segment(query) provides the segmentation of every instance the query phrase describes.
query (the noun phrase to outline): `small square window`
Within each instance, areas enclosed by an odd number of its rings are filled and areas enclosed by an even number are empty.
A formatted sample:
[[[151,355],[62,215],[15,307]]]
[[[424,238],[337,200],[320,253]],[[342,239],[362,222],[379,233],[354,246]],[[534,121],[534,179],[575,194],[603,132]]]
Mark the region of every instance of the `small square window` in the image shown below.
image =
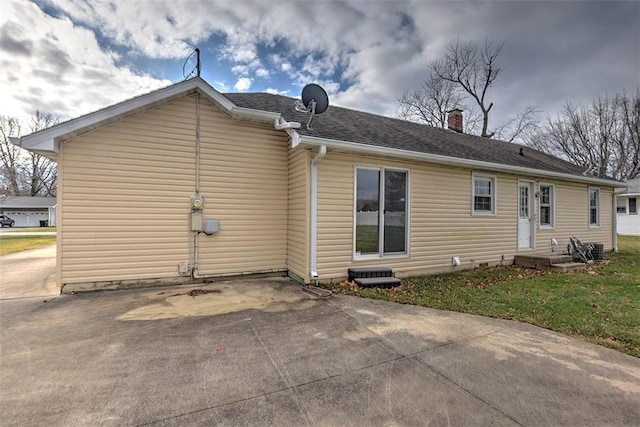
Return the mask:
[[[472,213],[475,215],[488,215],[495,214],[496,198],[496,194],[495,177],[479,175],[473,175],[473,206]]]

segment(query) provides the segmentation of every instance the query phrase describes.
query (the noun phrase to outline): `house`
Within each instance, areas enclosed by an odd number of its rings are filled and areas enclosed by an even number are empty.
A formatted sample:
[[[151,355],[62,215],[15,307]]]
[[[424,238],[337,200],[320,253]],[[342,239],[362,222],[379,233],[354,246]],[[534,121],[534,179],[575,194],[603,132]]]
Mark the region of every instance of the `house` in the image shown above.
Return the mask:
[[[15,221],[14,227],[39,227],[42,221],[46,221],[46,225],[54,226],[56,223],[56,207],[57,203],[55,197],[8,196],[2,195],[0,198],[0,214],[8,216]]]
[[[617,193],[616,205],[617,223],[617,229],[619,234],[624,235],[629,235],[640,236],[640,215],[638,215],[638,200],[640,200],[640,177],[626,182],[627,187],[623,192]]]
[[[58,280],[64,292],[101,288],[180,283],[207,278],[255,274],[288,275],[304,283],[345,280],[349,267],[389,267],[400,277],[513,262],[515,254],[551,252],[554,240],[565,245],[571,236],[603,244],[606,251],[615,246],[614,189],[623,186],[620,182],[583,175],[583,168],[526,147],[333,106],[314,119],[312,129],[307,129],[308,115],[294,110],[294,99],[266,93],[221,94],[200,78],[193,78],[12,141],[58,161]]]

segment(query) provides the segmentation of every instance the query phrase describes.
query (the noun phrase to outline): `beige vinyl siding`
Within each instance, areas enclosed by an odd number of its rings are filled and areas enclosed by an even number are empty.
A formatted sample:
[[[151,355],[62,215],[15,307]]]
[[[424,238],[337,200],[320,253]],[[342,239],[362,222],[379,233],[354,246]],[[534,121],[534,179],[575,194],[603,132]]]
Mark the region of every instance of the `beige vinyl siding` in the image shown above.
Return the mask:
[[[310,191],[309,173],[309,150],[289,149],[288,205],[287,237],[288,241],[287,250],[287,266],[290,271],[307,282],[309,278],[309,198]]]
[[[213,236],[200,235],[199,274],[204,276],[279,271],[286,270],[288,181],[287,137],[285,133],[274,130],[272,125],[262,125],[231,120],[211,104],[203,101],[201,108],[201,193],[204,197],[204,217],[220,220],[220,231]]]
[[[494,264],[511,263],[517,252],[517,209],[519,181],[540,181],[534,177],[497,173],[481,170],[457,168],[331,153],[319,165],[318,260],[318,270],[321,280],[328,281],[345,279],[349,267],[383,266],[393,268],[398,277],[446,271],[477,266],[484,263]],[[409,169],[409,251],[408,255],[363,260],[353,256],[355,179],[355,166],[371,166]],[[551,252],[551,236],[565,246],[570,236],[577,235],[581,240],[603,242],[606,249],[611,249],[612,189],[600,187],[601,227],[588,228],[588,185],[544,180],[545,183],[555,184],[555,230],[536,230],[537,246],[535,252]],[[474,172],[495,177],[497,196],[496,215],[472,215],[472,176]],[[451,266],[453,256],[459,256],[463,265],[455,268]]]
[[[557,250],[562,251],[566,249],[570,237],[575,236],[583,242],[595,242],[604,244],[604,250],[611,250],[613,245],[612,239],[613,227],[612,218],[613,212],[612,207],[613,189],[605,187],[591,187],[586,184],[571,183],[558,181],[554,182],[544,181],[555,185],[555,225],[554,229],[539,228],[536,232],[536,252],[551,252],[551,239],[556,239],[559,243]],[[589,227],[589,188],[600,188],[600,227]]]
[[[504,254],[512,259],[516,246],[516,206],[517,178],[506,175],[495,174],[497,181],[497,215],[471,216],[472,170],[402,162],[330,153],[319,165],[318,260],[318,268],[321,280],[343,279],[349,267],[386,266],[393,268],[399,277],[427,272],[444,271],[450,269],[452,256],[460,256],[464,267],[486,262],[496,262]],[[408,255],[370,260],[353,260],[354,177],[355,165],[392,167],[409,169],[410,210],[409,215],[410,246]]]
[[[145,280],[178,279],[178,262],[194,263],[194,235],[190,230],[190,205],[196,189],[195,156],[196,96],[192,95],[132,116],[63,143],[61,160],[59,208],[60,240],[59,246],[60,284],[75,284]],[[201,193],[204,198],[203,218],[220,220],[220,232],[211,236],[199,234],[199,271],[200,276],[241,274],[286,270],[288,173],[287,144],[286,133],[274,131],[271,125],[233,120],[209,101],[201,100]]]
[[[194,186],[194,165],[195,105],[192,98],[185,98],[109,125],[63,143],[61,183],[59,200],[60,256],[60,284],[163,278],[177,276],[177,263],[189,260],[188,247],[189,205]]]

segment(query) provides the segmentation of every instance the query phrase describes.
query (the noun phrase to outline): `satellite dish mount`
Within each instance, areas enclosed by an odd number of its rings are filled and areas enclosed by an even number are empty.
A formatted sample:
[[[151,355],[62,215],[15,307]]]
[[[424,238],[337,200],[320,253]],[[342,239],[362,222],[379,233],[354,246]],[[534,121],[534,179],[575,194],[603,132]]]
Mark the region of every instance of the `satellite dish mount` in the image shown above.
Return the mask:
[[[311,125],[315,115],[324,113],[327,109],[329,105],[328,97],[324,89],[320,86],[316,84],[308,84],[303,88],[302,93],[301,100],[296,101],[295,106],[296,111],[309,114],[309,119],[306,125],[307,129],[312,129]]]

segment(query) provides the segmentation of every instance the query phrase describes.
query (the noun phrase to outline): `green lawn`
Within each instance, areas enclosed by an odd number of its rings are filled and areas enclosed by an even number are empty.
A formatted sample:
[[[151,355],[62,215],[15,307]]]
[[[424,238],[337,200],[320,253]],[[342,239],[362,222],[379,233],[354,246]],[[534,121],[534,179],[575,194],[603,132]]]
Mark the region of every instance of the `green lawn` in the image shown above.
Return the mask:
[[[592,265],[586,272],[564,273],[543,272],[511,266],[497,267],[447,274],[406,279],[399,288],[392,289],[362,289],[341,285],[330,285],[333,291],[341,293],[493,317],[521,321],[600,344],[640,358],[640,237],[619,236],[619,253],[606,253],[606,263]]]
[[[56,243],[56,236],[0,236],[0,255],[4,255],[17,252],[49,246]]]
[[[54,226],[52,227],[40,227],[20,228],[13,228],[12,227],[11,232],[56,232],[56,227]]]

